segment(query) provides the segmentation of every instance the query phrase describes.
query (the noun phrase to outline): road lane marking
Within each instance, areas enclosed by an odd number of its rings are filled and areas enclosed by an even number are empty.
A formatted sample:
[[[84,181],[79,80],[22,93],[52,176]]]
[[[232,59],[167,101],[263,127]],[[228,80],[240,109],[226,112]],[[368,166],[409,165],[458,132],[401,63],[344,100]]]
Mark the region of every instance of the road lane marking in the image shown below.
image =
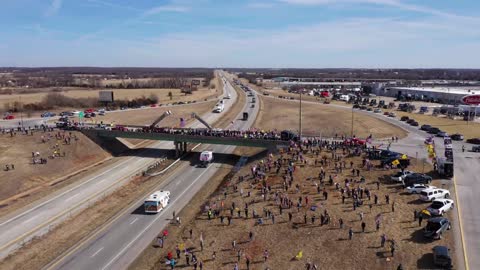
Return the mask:
[[[27,223],[36,218],[37,217],[33,216],[28,219],[20,223],[23,223],[21,224]]]
[[[134,224],[138,219],[138,217],[136,218],[131,222],[130,221],[130,225]]]
[[[455,189],[455,195],[457,202],[457,215],[459,220],[460,228],[459,227],[460,231],[462,245],[464,257],[465,269],[468,270],[469,270],[468,259],[467,254],[467,250],[465,244],[465,238],[463,232],[463,227],[461,215],[460,200],[458,194],[456,181],[456,177],[454,175],[453,180],[453,181]]]
[[[100,249],[96,251],[92,256],[91,254],[91,258],[95,257],[96,255],[104,249],[104,247],[101,247]]]
[[[71,200],[81,194],[79,193],[76,194],[66,199],[65,202],[67,202]]]
[[[164,210],[157,215],[157,217],[150,222],[147,227],[146,227],[132,240],[113,257],[102,269],[103,270],[107,269],[113,262],[117,260],[119,256],[120,256],[136,241],[160,218],[162,217],[165,212]],[[165,208],[167,208],[174,204],[178,200],[201,178],[208,170],[211,166],[210,164],[197,178],[192,181],[192,182],[180,195],[176,196],[176,199]]]

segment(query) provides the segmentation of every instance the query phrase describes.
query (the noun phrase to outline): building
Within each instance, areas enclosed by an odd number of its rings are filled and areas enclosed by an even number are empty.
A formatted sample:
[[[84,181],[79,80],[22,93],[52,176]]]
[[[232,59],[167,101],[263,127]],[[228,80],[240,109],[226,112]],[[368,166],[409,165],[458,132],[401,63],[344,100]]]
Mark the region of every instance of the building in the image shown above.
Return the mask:
[[[461,103],[462,98],[467,95],[476,94],[480,94],[480,87],[475,88],[463,87],[391,87],[381,85],[373,88],[373,93],[380,96],[400,97],[401,96],[418,100],[429,100],[434,99],[439,101],[443,103],[456,104]]]

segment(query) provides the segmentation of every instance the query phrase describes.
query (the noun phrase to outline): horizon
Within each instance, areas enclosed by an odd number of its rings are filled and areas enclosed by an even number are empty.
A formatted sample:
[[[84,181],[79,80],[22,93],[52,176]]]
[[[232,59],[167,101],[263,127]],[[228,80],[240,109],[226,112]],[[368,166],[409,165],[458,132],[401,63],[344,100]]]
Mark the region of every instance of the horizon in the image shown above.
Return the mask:
[[[268,66],[263,69],[480,69],[480,37],[476,29],[480,29],[480,2],[476,1],[386,0],[244,0],[231,3],[217,0],[169,0],[162,1],[144,0],[88,0],[84,1],[54,0],[19,0],[3,3],[0,19],[4,34],[0,39],[0,66],[5,68],[94,67],[113,68],[117,67],[188,68],[241,68],[252,69],[259,66]]]

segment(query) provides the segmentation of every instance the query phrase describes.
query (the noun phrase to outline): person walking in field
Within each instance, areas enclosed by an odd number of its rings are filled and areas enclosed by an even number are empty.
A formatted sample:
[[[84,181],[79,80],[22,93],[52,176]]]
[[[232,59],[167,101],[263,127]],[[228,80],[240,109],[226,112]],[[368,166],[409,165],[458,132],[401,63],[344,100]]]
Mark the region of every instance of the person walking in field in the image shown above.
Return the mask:
[[[352,228],[349,228],[348,234],[349,236],[349,240],[352,240],[353,235],[353,231]]]

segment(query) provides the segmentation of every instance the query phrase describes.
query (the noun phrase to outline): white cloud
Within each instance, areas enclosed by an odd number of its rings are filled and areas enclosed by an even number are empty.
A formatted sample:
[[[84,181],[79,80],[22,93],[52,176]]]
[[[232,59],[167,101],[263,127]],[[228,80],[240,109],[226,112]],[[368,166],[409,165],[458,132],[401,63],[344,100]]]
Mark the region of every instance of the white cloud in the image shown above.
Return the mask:
[[[48,16],[53,16],[58,13],[62,6],[62,0],[52,0],[50,4],[45,12],[45,16],[50,17]]]
[[[275,6],[273,3],[258,2],[255,2],[247,4],[248,9],[249,8],[262,9],[266,9],[271,8]]]
[[[299,5],[323,5],[346,4],[368,4],[384,6],[401,9],[402,10],[438,16],[454,18],[460,18],[474,20],[478,20],[478,18],[463,16],[447,12],[442,11],[432,8],[413,4],[409,4],[405,3],[400,0],[277,0],[286,4]]]
[[[143,16],[148,16],[153,15],[164,12],[177,12],[182,13],[187,12],[191,9],[189,7],[173,5],[164,5],[162,6],[154,7],[144,12]]]

